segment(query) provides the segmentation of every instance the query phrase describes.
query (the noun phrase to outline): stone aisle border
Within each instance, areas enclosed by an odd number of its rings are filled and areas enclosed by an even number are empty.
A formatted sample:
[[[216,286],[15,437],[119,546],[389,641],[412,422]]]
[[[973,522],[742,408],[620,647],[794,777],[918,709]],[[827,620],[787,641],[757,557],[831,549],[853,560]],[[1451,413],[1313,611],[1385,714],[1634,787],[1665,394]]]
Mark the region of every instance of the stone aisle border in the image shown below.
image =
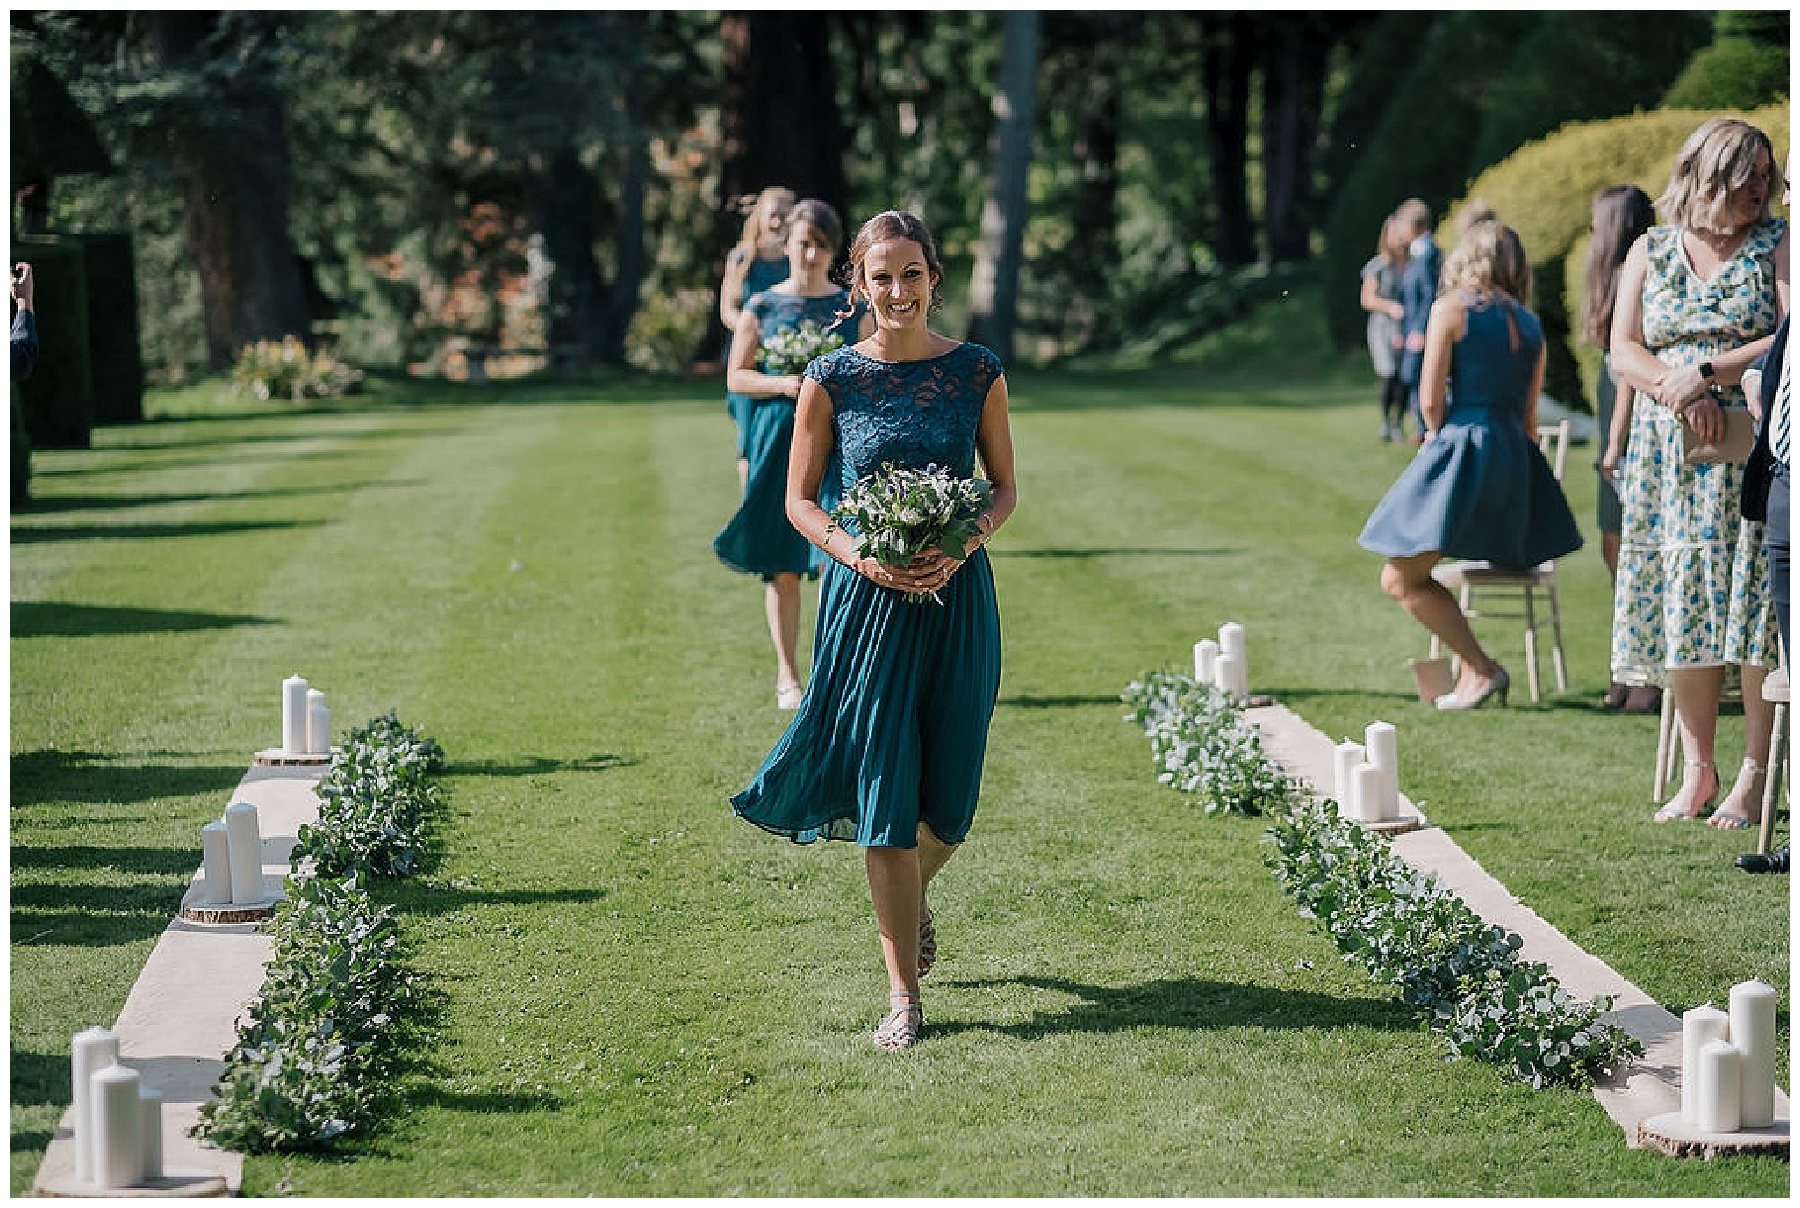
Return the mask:
[[[1520,901],[1470,857],[1442,830],[1433,826],[1403,793],[1400,797],[1401,817],[1419,819],[1419,828],[1392,838],[1393,851],[1411,866],[1434,873],[1484,919],[1518,934],[1524,942],[1523,957],[1545,964],[1569,993],[1589,1001],[1606,994],[1614,999],[1610,1018],[1642,1043],[1646,1053],[1625,1073],[1593,1088],[1597,1101],[1624,1131],[1628,1147],[1641,1148],[1639,1125],[1649,1118],[1679,1110],[1679,1075],[1682,1059],[1682,1021],[1602,961],[1583,950]],[[1268,754],[1291,773],[1308,781],[1318,795],[1329,798],[1335,778],[1334,742],[1284,706],[1277,704],[1244,711],[1260,730]],[[1784,1138],[1790,1131],[1789,1097],[1778,1087],[1775,1093],[1775,1128]]]
[[[236,1022],[241,1011],[259,994],[274,942],[253,923],[207,925],[183,921],[179,909],[154,948],[111,1030],[118,1036],[121,1063],[140,1072],[143,1086],[163,1093],[162,1137],[165,1178],[148,1186],[107,1193],[75,1178],[72,1108],[65,1113],[41,1163],[31,1194],[40,1196],[119,1197],[236,1195],[242,1184],[243,1156],[206,1145],[186,1135],[223,1072],[224,1059],[236,1041]],[[317,821],[318,803],[314,788],[326,770],[321,766],[252,766],[228,803],[247,802],[258,808],[265,893],[281,898],[300,824]],[[180,905],[199,904],[203,874],[198,869]]]

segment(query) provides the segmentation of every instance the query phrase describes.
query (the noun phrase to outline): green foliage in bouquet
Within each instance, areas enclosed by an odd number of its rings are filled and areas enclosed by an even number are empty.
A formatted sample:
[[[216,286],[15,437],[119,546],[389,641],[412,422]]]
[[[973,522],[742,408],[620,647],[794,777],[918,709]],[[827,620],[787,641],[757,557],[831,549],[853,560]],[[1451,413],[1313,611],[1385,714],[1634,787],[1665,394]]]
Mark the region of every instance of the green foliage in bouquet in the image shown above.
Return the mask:
[[[286,398],[296,402],[309,398],[338,398],[360,390],[363,372],[343,362],[326,349],[309,352],[300,339],[290,334],[279,341],[262,341],[244,346],[232,371],[233,391],[255,395],[260,400]]]
[[[401,1048],[396,1015],[413,1000],[415,977],[399,960],[401,940],[389,907],[376,908],[357,878],[319,878],[294,885],[291,898],[277,907],[270,927],[275,945],[260,995],[249,1007],[215,1090],[217,1098],[204,1103],[190,1135],[223,1148],[250,1153],[317,1149],[369,1126],[379,1115],[382,1081],[398,1071]]]
[[[1486,922],[1434,876],[1412,868],[1394,854],[1388,841],[1337,815],[1334,805],[1306,800],[1267,832],[1274,850],[1267,860],[1286,894],[1333,936],[1346,960],[1361,963],[1373,979],[1394,986],[1430,1029],[1445,1035],[1454,1056],[1471,1057],[1494,1064],[1536,1088],[1552,1085],[1586,1086],[1643,1053],[1640,1042],[1602,1017],[1612,1004],[1604,996],[1589,1004],[1571,997],[1543,964],[1519,961],[1520,936]]]
[[[1225,692],[1173,670],[1153,671],[1128,685],[1121,697],[1132,707],[1126,718],[1142,725],[1150,739],[1160,781],[1182,792],[1202,795],[1206,801],[1205,812],[1251,815],[1281,811],[1289,806],[1298,790],[1296,784],[1262,749],[1259,733]]]
[[[794,327],[775,332],[763,340],[759,356],[760,371],[772,375],[796,375],[802,373],[811,361],[844,346],[844,340],[838,332],[824,330],[816,321],[804,320]]]
[[[955,557],[982,532],[976,520],[992,503],[992,485],[985,480],[962,478],[933,463],[921,470],[885,463],[876,471],[863,477],[839,502],[831,515],[856,537],[858,557],[872,556],[889,567],[908,566],[915,555],[935,547]],[[936,593],[907,594],[909,603],[936,597]]]
[[[335,752],[328,770],[315,789],[320,804],[318,821],[299,827],[296,856],[311,859],[316,875],[333,876],[362,871],[378,877],[404,877],[416,874],[423,865],[427,843],[427,825],[438,804],[438,789],[426,778],[444,767],[444,754],[436,742],[401,724],[390,712],[353,731],[342,748]]]

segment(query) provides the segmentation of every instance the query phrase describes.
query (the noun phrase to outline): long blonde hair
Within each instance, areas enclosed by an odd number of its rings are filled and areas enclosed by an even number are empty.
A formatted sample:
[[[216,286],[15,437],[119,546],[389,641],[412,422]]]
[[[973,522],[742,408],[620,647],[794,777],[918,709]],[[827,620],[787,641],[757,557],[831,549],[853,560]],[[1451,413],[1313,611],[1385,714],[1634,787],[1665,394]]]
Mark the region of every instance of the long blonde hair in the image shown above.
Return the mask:
[[[772,202],[783,202],[791,209],[798,197],[793,190],[778,186],[770,186],[762,190],[749,201],[749,209],[735,251],[749,260],[757,259],[761,239],[765,233],[762,217],[766,207]]]
[[[1725,226],[1730,195],[1753,177],[1758,149],[1768,154],[1773,178],[1755,222],[1766,218],[1779,180],[1771,140],[1762,130],[1740,119],[1723,117],[1708,119],[1689,136],[1678,153],[1667,189],[1654,203],[1668,224],[1718,234],[1732,234],[1737,228]]]

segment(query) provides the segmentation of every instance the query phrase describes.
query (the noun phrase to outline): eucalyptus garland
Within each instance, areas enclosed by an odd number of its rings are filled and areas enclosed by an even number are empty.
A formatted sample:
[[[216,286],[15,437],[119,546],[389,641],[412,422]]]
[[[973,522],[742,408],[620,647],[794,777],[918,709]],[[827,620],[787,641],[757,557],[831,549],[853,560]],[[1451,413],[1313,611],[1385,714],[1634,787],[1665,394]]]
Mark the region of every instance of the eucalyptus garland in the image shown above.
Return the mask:
[[[1121,697],[1131,708],[1126,718],[1140,724],[1150,739],[1159,781],[1181,791],[1205,798],[1205,812],[1251,815],[1283,812],[1295,798],[1297,783],[1264,753],[1259,733],[1228,694],[1214,686],[1169,669],[1152,671],[1128,685]]]

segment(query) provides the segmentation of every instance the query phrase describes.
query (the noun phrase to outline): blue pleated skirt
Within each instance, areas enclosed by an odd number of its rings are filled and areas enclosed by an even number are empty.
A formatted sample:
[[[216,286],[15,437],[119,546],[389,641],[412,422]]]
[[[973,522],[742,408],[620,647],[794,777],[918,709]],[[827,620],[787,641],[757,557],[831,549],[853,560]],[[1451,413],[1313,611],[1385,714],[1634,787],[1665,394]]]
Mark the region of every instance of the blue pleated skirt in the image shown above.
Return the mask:
[[[824,567],[811,679],[797,714],[744,791],[730,799],[735,813],[758,826],[804,844],[820,838],[852,841],[863,846],[914,848],[920,822],[945,844],[961,843],[973,821],[1001,669],[1000,621],[987,551],[979,549],[939,594],[944,604],[906,602],[901,593],[881,588],[833,560]]]
[[[1468,406],[1454,411],[1434,439],[1424,444],[1369,517],[1358,541],[1365,549],[1390,557],[1407,557],[1435,550],[1450,558],[1484,560],[1506,569],[1525,569],[1572,552],[1583,544],[1577,523],[1546,459],[1518,421]]]
[[[768,578],[781,573],[815,575],[826,556],[801,535],[786,515],[786,490],[795,413],[794,400],[778,397],[751,400],[752,406],[747,410],[745,452],[749,465],[744,495],[739,509],[711,544],[716,555],[731,568]]]

